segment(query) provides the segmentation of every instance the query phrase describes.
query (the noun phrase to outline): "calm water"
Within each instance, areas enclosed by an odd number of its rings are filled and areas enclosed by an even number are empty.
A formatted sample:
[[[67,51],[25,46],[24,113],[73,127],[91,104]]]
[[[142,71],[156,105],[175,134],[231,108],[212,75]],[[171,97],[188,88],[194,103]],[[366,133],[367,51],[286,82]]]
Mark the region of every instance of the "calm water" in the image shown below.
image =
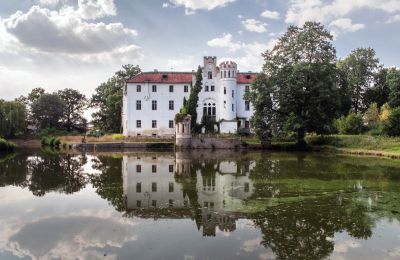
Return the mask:
[[[184,153],[156,152],[92,154],[67,155],[40,151],[31,151],[0,157],[0,259],[212,259],[400,259],[400,161],[377,158],[276,153]]]

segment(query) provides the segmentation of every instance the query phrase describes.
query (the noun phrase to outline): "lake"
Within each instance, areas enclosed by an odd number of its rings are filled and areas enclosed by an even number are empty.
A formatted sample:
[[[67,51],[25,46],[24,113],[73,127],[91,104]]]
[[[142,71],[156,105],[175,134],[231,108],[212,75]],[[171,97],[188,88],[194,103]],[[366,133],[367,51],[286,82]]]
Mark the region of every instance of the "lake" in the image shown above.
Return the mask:
[[[213,151],[187,152],[144,152],[84,154],[65,154],[40,150],[31,150],[0,156],[0,259],[246,259],[400,259],[400,161],[380,158],[316,154]]]

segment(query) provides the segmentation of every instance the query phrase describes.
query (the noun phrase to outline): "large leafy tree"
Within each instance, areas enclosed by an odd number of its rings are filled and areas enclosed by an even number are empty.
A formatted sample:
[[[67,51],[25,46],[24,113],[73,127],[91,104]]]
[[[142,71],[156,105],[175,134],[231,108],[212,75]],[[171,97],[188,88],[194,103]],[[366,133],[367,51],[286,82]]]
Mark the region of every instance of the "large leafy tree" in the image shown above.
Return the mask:
[[[113,76],[96,88],[95,93],[92,97],[90,102],[90,106],[98,110],[92,114],[93,118],[94,125],[102,130],[116,132],[121,132],[121,122],[122,104],[123,90],[126,85],[126,81],[132,77],[140,73],[141,71],[139,67],[130,64],[122,66],[123,69],[116,72]]]
[[[41,95],[38,99],[33,102],[31,106],[31,111],[33,122],[40,128],[58,128],[60,125],[60,121],[63,115],[64,109],[64,104],[62,100],[56,93],[50,94],[45,94],[47,93]]]
[[[17,101],[5,101],[0,99],[0,137],[10,138],[20,133],[23,133],[26,129],[26,108],[24,104]]]
[[[61,119],[63,127],[65,127],[67,131],[78,130],[86,130],[86,119],[83,117],[84,111],[87,105],[87,100],[85,96],[78,91],[73,89],[68,88],[63,90],[58,91],[58,95],[62,100],[64,104],[64,109],[63,114]]]
[[[386,81],[390,90],[389,98],[389,102],[390,107],[395,108],[400,106],[400,70],[393,68],[388,71],[386,78]]]
[[[337,107],[336,62],[336,52],[331,42],[333,37],[320,23],[312,22],[306,22],[303,27],[290,26],[286,32],[271,51],[266,51],[263,55],[265,62],[263,70],[265,84],[256,83],[260,86],[251,90],[254,94],[250,94],[248,100],[256,104],[260,95],[264,95],[266,99],[271,98],[274,106],[262,107],[264,106],[255,107],[255,115],[258,115],[259,119],[253,117],[253,123],[257,123],[275,113],[272,109],[276,109],[276,122],[281,126],[277,129],[287,132],[296,132],[299,146],[305,144],[304,138],[306,132],[312,132],[323,133],[328,131],[336,112]]]
[[[376,103],[377,107],[380,108],[383,104],[387,103],[389,98],[390,90],[387,80],[387,75],[389,70],[386,68],[380,67],[378,71],[374,74],[373,86],[372,87],[367,89],[364,96],[365,105],[368,107],[372,104]]]
[[[352,51],[352,53],[342,61],[338,62],[338,67],[346,76],[347,81],[350,89],[352,104],[351,109],[356,113],[362,112],[366,110],[368,105],[365,99],[365,94],[367,90],[373,86],[374,78],[375,74],[379,67],[379,60],[375,56],[375,51],[371,48],[357,48],[356,50]]]

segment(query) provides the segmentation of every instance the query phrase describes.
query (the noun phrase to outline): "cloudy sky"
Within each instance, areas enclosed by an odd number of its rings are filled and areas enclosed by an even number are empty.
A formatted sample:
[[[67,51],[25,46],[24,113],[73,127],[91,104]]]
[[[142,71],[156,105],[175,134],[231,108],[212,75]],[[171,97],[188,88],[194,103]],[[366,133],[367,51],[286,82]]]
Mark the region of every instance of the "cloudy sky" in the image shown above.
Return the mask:
[[[260,53],[271,47],[289,24],[300,25],[308,20],[320,21],[333,33],[339,58],[345,56],[356,47],[373,47],[382,63],[387,66],[400,66],[400,0],[141,0],[0,0],[0,98],[11,99],[26,94],[34,87],[40,86],[50,91],[68,87],[78,89],[90,96],[95,88],[109,77],[125,63],[138,64],[144,70],[193,70],[202,62],[202,56],[209,55],[217,56],[219,60],[234,59],[241,71],[259,71],[262,63]]]

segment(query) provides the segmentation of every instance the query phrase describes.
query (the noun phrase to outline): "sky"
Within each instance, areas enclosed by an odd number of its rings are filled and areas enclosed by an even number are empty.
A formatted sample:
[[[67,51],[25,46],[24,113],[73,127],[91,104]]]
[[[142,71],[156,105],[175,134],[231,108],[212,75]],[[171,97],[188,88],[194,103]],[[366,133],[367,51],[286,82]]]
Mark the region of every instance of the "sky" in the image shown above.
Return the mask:
[[[33,87],[42,87],[50,92],[65,88],[75,88],[90,97],[98,85],[110,77],[125,64],[139,65],[143,71],[150,71],[155,69],[167,71],[191,71],[201,64],[203,56],[217,56],[219,61],[228,60],[237,61],[239,71],[260,71],[263,63],[261,53],[271,48],[289,25],[301,25],[306,21],[318,21],[325,25],[334,37],[333,43],[337,50],[338,58],[344,58],[354,49],[360,47],[370,47],[374,48],[381,63],[387,66],[400,66],[400,0],[17,0],[0,0],[0,99],[10,100],[22,95],[27,95]]]

